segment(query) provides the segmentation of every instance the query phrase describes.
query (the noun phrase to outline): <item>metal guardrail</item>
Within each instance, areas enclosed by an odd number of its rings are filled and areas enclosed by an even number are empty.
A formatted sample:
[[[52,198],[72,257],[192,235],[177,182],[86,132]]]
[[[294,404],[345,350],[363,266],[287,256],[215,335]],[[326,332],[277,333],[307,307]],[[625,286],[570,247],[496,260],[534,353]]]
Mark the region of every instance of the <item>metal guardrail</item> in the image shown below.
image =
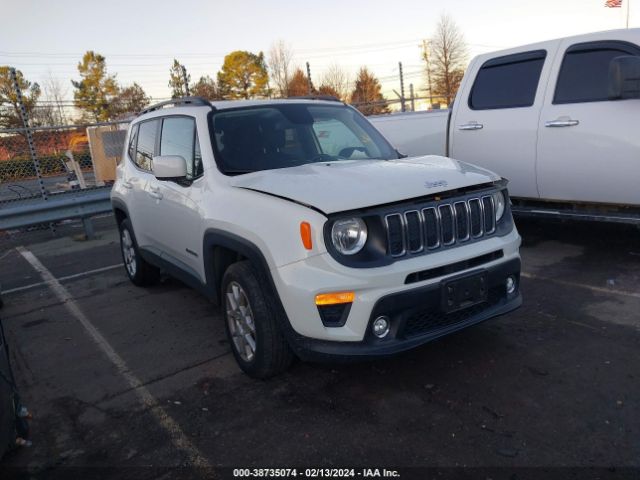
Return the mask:
[[[111,188],[96,188],[98,189],[75,190],[49,196],[47,200],[36,198],[18,203],[0,204],[0,230],[8,230],[42,224],[46,224],[69,219],[82,219],[87,238],[92,238],[94,234],[90,218],[97,215],[111,212],[110,193]]]

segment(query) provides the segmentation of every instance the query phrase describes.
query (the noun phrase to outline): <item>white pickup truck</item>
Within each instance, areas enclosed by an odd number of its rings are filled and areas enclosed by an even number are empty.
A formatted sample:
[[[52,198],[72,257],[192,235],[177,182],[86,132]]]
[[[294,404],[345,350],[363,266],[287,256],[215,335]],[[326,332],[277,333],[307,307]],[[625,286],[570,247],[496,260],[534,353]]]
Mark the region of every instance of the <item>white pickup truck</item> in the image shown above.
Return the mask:
[[[469,65],[451,110],[370,117],[371,122],[403,153],[411,156],[430,154],[445,155],[459,160],[468,161],[496,172],[509,180],[514,213],[600,220],[640,224],[640,28],[596,33],[549,41],[478,56]]]

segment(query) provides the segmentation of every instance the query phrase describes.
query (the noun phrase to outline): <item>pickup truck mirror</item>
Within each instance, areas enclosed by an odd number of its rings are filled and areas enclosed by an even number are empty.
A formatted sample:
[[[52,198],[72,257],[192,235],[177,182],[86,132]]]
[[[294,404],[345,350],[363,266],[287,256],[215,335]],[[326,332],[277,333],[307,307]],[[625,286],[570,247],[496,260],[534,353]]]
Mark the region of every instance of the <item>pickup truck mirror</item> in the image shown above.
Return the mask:
[[[185,178],[187,174],[187,166],[186,161],[182,156],[176,155],[162,155],[153,157],[152,163],[153,167],[153,172],[156,178],[168,180],[179,179]]]
[[[640,57],[636,56],[620,56],[612,59],[609,68],[609,80],[608,95],[610,100],[627,99],[636,99],[640,98]]]

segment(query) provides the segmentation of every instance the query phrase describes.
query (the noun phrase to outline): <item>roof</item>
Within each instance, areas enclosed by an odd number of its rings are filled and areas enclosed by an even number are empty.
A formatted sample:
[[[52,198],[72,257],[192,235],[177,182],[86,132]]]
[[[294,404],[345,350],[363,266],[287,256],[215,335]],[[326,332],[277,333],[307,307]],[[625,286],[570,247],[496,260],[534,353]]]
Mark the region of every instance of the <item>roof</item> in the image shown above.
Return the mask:
[[[212,102],[202,97],[186,97],[178,98],[162,102],[149,106],[140,112],[138,118],[145,115],[154,113],[163,112],[169,107],[168,110],[199,107],[208,109],[221,110],[246,107],[297,103],[334,105],[337,103],[342,103],[339,99],[328,96],[320,96],[316,97],[295,97],[284,99],[244,100],[221,100]]]
[[[486,53],[480,54],[476,58],[483,60],[521,52],[537,50],[545,50],[552,47],[561,42],[580,43],[595,41],[610,40],[616,40],[633,42],[637,43],[640,42],[640,28],[632,28],[630,29],[621,29],[588,33],[567,37],[552,39],[544,41]]]
[[[275,99],[253,100],[223,100],[210,102],[217,110],[257,106],[276,105],[295,103],[318,104],[334,105],[342,102],[338,102],[330,100],[315,100],[299,98],[289,98],[287,99]]]

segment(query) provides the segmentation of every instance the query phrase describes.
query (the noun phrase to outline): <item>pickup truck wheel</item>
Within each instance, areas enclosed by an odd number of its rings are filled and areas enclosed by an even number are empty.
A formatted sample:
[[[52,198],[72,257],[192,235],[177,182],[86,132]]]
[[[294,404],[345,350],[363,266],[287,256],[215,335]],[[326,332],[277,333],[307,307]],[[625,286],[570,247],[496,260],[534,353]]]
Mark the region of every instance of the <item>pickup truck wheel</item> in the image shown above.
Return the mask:
[[[289,367],[293,359],[293,354],[280,328],[273,307],[275,300],[273,294],[264,287],[258,273],[250,262],[243,261],[231,265],[224,274],[222,288],[224,298],[223,311],[227,335],[235,358],[242,370],[253,378],[268,378],[284,371]]]
[[[125,219],[119,224],[121,252],[126,272],[131,282],[138,286],[144,286],[153,284],[157,282],[160,276],[160,272],[158,268],[145,261],[140,254],[138,246],[129,220]]]

